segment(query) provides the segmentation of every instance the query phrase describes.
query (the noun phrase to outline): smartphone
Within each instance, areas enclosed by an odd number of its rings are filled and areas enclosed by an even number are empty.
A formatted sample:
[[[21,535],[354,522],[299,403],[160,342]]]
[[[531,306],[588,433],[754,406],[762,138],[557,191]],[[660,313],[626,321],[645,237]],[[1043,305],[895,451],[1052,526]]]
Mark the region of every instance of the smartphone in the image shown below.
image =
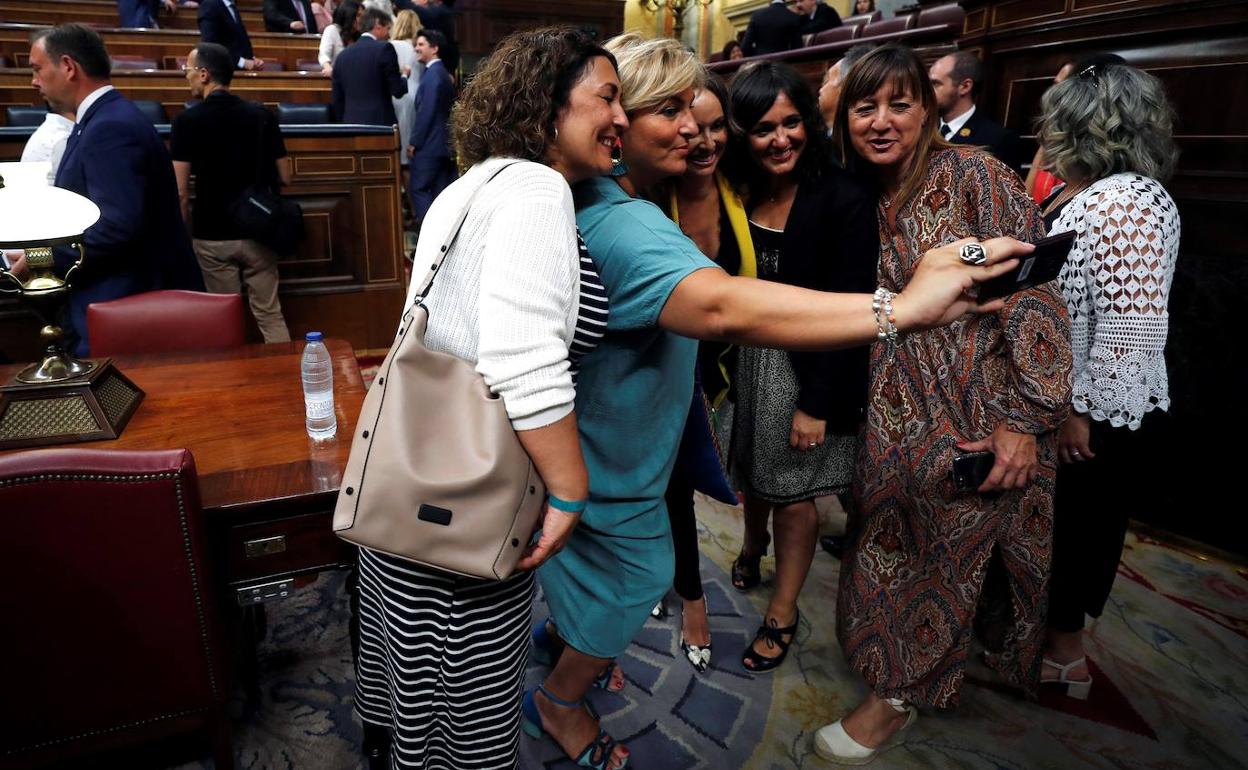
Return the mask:
[[[976,491],[988,477],[995,463],[995,455],[991,450],[965,453],[954,457],[951,471],[955,488],[959,491],[966,492]]]
[[[977,297],[979,302],[985,302],[1012,294],[1056,279],[1065,263],[1074,242],[1075,234],[1072,230],[1045,238],[1035,243],[1035,250],[1029,254],[1019,257],[1019,264],[1009,272],[980,284]]]

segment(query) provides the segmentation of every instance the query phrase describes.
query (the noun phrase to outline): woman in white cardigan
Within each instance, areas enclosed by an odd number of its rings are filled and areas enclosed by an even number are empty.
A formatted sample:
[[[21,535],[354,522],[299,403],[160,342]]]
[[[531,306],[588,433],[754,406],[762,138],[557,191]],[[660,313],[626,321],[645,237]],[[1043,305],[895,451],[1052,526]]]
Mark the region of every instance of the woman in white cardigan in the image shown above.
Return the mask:
[[[1178,158],[1171,136],[1173,112],[1159,79],[1123,63],[1077,63],[1072,75],[1046,92],[1038,133],[1046,170],[1067,181],[1041,205],[1051,234],[1074,230],[1077,238],[1059,279],[1071,319],[1074,374],[1072,411],[1059,433],[1060,468],[1057,480],[1047,645],[1040,679],[1076,698],[1087,698],[1092,682],[1083,648],[1084,615],[1100,617],[1118,569],[1129,515],[1147,506],[1149,448],[1139,428],[1158,422],[1153,410],[1169,409],[1164,349],[1168,330],[1168,300],[1179,249],[1180,223],[1178,208],[1161,183],[1168,179]]]
[[[324,28],[319,45],[318,60],[324,76],[331,76],[333,64],[343,49],[358,37],[358,19],[363,8],[353,0],[346,0],[335,7],[333,14],[334,23]]]

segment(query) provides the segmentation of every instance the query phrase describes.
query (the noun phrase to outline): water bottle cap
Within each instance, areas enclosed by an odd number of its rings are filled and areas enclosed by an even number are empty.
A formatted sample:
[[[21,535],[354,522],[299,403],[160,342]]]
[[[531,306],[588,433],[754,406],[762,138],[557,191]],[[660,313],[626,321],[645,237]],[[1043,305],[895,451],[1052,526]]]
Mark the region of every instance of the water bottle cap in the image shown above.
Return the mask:
[[[323,337],[322,332],[317,331],[307,332],[304,339],[308,342],[317,342],[322,341]]]

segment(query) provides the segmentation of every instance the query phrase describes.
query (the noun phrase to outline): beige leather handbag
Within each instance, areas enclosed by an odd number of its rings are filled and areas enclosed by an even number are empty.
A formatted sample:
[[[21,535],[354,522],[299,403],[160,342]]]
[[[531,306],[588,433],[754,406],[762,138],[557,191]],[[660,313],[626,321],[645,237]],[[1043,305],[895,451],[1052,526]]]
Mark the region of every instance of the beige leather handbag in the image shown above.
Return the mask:
[[[416,301],[403,317],[398,335],[364,401],[334,514],[334,531],[339,537],[363,547],[408,559],[419,564],[470,577],[501,580],[509,576],[535,527],[545,501],[545,486],[514,432],[502,399],[492,394],[472,364],[455,356],[430,350],[423,344],[429,312],[422,303],[443,260],[447,257],[477,194],[473,194],[449,234]],[[509,164],[495,171],[478,190],[490,181]]]

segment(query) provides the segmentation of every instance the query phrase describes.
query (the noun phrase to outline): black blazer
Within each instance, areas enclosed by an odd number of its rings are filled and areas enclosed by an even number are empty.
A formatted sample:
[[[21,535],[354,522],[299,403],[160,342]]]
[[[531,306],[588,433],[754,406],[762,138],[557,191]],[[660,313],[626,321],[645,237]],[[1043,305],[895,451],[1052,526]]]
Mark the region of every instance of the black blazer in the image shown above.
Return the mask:
[[[741,44],[743,54],[749,56],[780,52],[800,47],[803,22],[803,17],[790,11],[782,4],[774,3],[752,14]]]
[[[824,2],[817,2],[813,18],[806,16],[801,17],[803,21],[802,35],[814,34],[843,25],[837,11],[829,6]]]
[[[300,20],[295,6],[296,2],[301,3],[305,13],[307,32],[313,34],[318,33],[317,23],[312,11],[310,0],[264,0],[262,8],[265,30],[271,32],[291,32],[290,23]]]
[[[236,21],[222,0],[200,0],[197,17],[202,41],[220,44],[227,48],[236,65],[239,59],[254,59],[253,48],[246,29],[241,21],[241,17]],[[236,5],[234,10],[241,14]]]
[[[780,282],[811,289],[836,292],[871,293],[876,289],[880,244],[875,202],[857,180],[847,172],[830,164],[818,180],[801,182],[785,226],[778,278]],[[827,432],[842,435],[855,434],[866,409],[869,351],[868,345],[844,350],[788,353],[799,384],[797,407],[814,418],[827,420]]]
[[[977,107],[974,113],[964,126],[949,139],[951,143],[984,146],[995,156],[1017,172],[1020,176],[1024,176],[1022,167],[1025,160],[1022,156],[1022,148],[1019,136],[1013,131],[991,120],[982,108]]]
[[[407,94],[407,81],[399,71],[396,51],[386,42],[378,41],[370,35],[362,35],[357,41],[344,49],[334,64],[332,78],[332,101],[335,114],[340,122],[384,126],[395,125],[397,121],[391,97],[398,98]]]

